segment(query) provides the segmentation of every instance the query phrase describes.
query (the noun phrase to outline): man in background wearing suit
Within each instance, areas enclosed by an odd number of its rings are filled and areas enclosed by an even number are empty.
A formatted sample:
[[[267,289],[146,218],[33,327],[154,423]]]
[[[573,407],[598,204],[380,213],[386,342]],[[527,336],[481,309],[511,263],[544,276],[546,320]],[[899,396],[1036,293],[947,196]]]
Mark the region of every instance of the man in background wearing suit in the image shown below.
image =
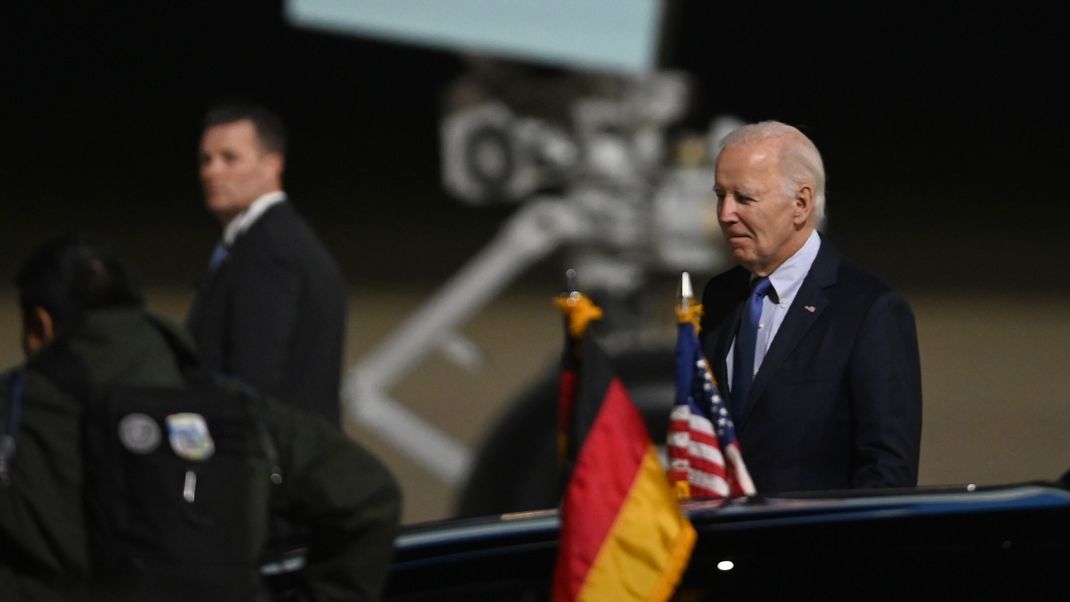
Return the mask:
[[[920,444],[921,414],[920,364],[914,317],[906,301],[879,279],[844,258],[816,231],[823,224],[825,176],[820,154],[812,142],[797,129],[777,121],[747,125],[726,137],[716,161],[715,190],[718,201],[718,220],[734,260],[740,265],[713,278],[704,291],[703,346],[718,381],[725,388],[745,461],[759,493],[875,487],[909,487],[916,486]]]
[[[301,400],[301,409],[339,424],[339,394],[346,311],[346,288],[338,266],[316,235],[292,206],[282,188],[286,138],[285,128],[277,115],[259,106],[231,104],[215,107],[207,113],[199,153],[200,175],[207,207],[223,225],[223,237],[212,256],[208,272],[193,301],[187,323],[207,366],[244,381],[260,391],[283,400]]]

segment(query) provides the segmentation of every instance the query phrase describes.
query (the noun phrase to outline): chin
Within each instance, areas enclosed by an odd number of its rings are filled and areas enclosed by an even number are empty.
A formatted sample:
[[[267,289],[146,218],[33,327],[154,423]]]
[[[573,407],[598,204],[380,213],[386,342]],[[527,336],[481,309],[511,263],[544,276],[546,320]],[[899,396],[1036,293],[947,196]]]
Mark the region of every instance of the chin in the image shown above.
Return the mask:
[[[732,250],[731,253],[732,258],[735,262],[745,266],[751,263],[755,260],[754,254],[745,249],[737,248]]]
[[[213,213],[226,212],[230,211],[235,204],[230,199],[215,197],[207,197],[205,203],[207,208]]]

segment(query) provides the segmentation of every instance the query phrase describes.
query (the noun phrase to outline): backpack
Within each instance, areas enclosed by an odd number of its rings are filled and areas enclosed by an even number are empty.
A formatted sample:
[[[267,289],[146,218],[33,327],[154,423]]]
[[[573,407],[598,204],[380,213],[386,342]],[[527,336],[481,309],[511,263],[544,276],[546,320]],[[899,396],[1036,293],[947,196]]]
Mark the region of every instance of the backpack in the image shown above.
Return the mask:
[[[263,594],[258,567],[268,528],[271,487],[281,481],[272,443],[258,416],[253,397],[208,381],[188,383],[184,388],[114,387],[95,401],[85,420],[86,472],[86,515],[95,586],[111,600],[121,595],[138,600],[252,600]]]
[[[102,599],[170,602],[184,599],[202,602],[261,599],[267,594],[258,569],[269,528],[272,489],[283,481],[263,398],[239,384],[212,377],[184,364],[187,369],[185,386],[167,387],[110,386],[98,391],[86,386],[88,378],[65,378],[58,384],[83,402],[84,505],[92,572],[91,596]],[[21,375],[16,372],[11,381],[11,414],[0,437],[0,479],[14,452],[14,436],[21,404]]]

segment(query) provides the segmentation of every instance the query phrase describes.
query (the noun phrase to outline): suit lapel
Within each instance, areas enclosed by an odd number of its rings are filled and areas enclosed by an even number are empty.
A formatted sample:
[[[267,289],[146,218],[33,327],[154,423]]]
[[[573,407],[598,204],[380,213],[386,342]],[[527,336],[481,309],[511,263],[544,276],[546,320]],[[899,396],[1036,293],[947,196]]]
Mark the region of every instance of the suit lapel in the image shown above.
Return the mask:
[[[821,247],[809,272],[805,278],[774,338],[751,387],[740,421],[736,426],[739,431],[743,429],[755,405],[768,385],[773,380],[783,364],[821,315],[831,305],[831,297],[828,289],[835,284],[840,261],[837,252],[823,239]]]
[[[228,257],[216,268],[203,276],[197,288],[186,322],[187,329],[197,330],[202,321],[206,319],[206,312],[210,312],[217,289],[221,288],[223,280],[229,275],[232,258]]]
[[[718,387],[723,393],[727,393],[728,380],[726,366],[727,353],[737,329],[743,301],[748,292],[749,273],[739,265],[720,276],[712,283],[708,285],[703,297],[704,316],[703,321],[704,332],[703,349]]]
[[[714,346],[713,370],[717,386],[724,393],[728,392],[727,357],[732,342],[738,327],[743,304],[739,301],[726,316],[722,324],[726,326],[717,330]]]

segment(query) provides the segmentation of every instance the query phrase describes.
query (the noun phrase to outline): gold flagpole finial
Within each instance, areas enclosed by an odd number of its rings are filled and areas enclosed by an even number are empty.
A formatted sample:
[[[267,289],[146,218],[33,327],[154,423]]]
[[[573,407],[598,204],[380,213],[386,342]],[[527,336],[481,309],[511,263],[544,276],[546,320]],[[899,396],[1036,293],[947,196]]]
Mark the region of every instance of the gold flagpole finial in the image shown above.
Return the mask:
[[[554,299],[554,304],[566,314],[569,335],[577,339],[582,337],[591,321],[601,319],[603,315],[603,310],[582,293],[578,289],[576,270],[571,268],[566,271],[566,291]]]
[[[696,302],[689,273],[685,271],[681,274],[680,286],[678,290],[678,295],[676,313],[678,323],[690,323],[695,327],[696,331],[699,329],[702,312],[702,305]]]

